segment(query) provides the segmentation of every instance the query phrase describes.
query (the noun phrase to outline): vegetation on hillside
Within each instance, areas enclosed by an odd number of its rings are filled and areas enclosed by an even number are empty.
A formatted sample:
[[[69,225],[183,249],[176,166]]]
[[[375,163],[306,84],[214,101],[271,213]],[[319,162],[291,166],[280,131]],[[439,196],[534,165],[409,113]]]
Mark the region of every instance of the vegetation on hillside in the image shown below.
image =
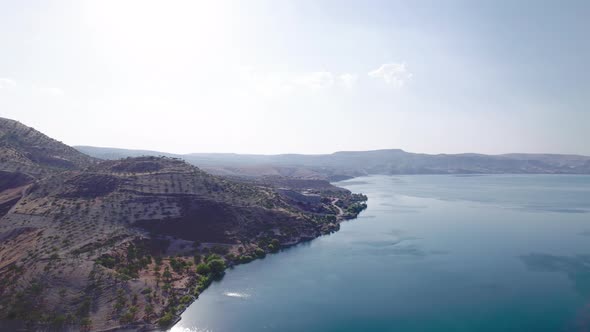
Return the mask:
[[[25,129],[9,134],[10,151],[0,157],[10,162],[0,163],[0,205],[4,214],[0,221],[0,319],[16,319],[37,326],[60,329],[67,326],[84,330],[108,329],[119,326],[168,326],[214,280],[222,277],[227,267],[264,257],[286,246],[337,230],[339,221],[357,214],[366,198],[322,182],[291,180],[237,181],[210,175],[178,159],[159,157],[140,157],[98,162],[94,159],[78,156],[69,149],[37,132]],[[49,141],[47,150],[62,158],[72,160],[71,167],[59,168],[41,161],[43,154],[27,147],[35,136],[40,146]],[[9,122],[9,128],[20,127]]]

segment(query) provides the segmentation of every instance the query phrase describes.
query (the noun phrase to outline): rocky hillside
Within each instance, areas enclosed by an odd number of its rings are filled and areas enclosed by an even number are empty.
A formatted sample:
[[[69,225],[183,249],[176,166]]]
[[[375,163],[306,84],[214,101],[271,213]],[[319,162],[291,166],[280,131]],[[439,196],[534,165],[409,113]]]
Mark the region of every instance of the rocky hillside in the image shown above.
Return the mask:
[[[96,162],[96,159],[88,156],[73,148],[51,138],[32,128],[10,119],[0,118],[0,166],[3,171],[23,173],[35,177],[39,177],[56,171],[78,169],[84,168]]]
[[[41,144],[22,144],[28,148],[13,150],[38,168],[48,168],[42,172],[18,172],[10,168],[15,164],[10,155],[2,155],[9,163],[0,165],[11,177],[0,178],[0,199],[6,197],[0,222],[0,324],[8,322],[33,327],[79,330],[102,330],[120,327],[134,328],[167,326],[216,278],[221,277],[226,266],[248,262],[289,245],[337,230],[339,221],[356,216],[365,206],[366,197],[323,183],[276,180],[268,182],[238,182],[210,175],[179,159],[160,157],[142,157],[96,162],[91,159],[70,154],[72,163],[58,171],[55,163],[44,164],[30,156],[30,151],[51,151],[44,155],[55,156],[59,146],[45,147]],[[24,140],[19,137],[18,142],[34,142],[32,138]]]
[[[97,159],[88,156],[75,149],[53,139],[32,128],[10,119],[0,118],[0,216],[4,215],[22,196],[24,189],[30,184],[37,179],[66,170],[82,169],[96,163]]]

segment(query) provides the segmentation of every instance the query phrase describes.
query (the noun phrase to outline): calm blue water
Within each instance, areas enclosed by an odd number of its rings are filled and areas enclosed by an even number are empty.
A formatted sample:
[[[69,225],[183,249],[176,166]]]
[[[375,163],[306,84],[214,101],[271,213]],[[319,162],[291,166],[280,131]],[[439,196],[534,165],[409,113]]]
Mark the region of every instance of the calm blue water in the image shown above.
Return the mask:
[[[369,208],[357,219],[343,223],[340,231],[228,271],[222,281],[215,283],[185,312],[173,331],[447,331],[590,331],[590,176],[525,175],[473,176],[422,176],[371,176],[337,183],[355,192],[363,192],[369,196]]]

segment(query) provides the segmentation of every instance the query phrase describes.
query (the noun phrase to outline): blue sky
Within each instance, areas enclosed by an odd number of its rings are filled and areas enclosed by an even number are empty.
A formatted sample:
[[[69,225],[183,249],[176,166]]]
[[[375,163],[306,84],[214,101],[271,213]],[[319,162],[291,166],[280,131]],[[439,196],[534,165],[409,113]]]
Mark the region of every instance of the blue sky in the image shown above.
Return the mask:
[[[479,152],[483,153],[540,152],[590,154],[590,37],[590,2],[583,1],[373,1],[6,1],[0,2],[0,116],[14,118],[68,144],[150,149],[172,152],[311,153],[388,148],[400,148],[415,152],[438,153]]]

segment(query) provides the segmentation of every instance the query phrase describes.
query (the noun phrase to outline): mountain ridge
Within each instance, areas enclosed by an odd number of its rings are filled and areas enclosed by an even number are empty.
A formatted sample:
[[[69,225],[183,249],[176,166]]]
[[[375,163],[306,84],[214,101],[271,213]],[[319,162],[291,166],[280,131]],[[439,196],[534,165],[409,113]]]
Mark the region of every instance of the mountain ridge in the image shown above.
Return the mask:
[[[75,148],[85,153],[98,157],[120,157],[138,155],[166,155],[184,159],[188,162],[197,165],[214,174],[235,176],[256,177],[280,174],[323,179],[336,180],[358,176],[376,174],[394,175],[399,174],[499,174],[503,173],[534,174],[590,174],[590,156],[563,154],[538,154],[514,153],[495,155],[489,155],[474,153],[450,154],[428,154],[407,152],[401,149],[385,149],[366,151],[340,151],[329,154],[310,155],[296,154],[262,155],[219,154],[209,153],[172,154],[154,151],[79,146]]]

